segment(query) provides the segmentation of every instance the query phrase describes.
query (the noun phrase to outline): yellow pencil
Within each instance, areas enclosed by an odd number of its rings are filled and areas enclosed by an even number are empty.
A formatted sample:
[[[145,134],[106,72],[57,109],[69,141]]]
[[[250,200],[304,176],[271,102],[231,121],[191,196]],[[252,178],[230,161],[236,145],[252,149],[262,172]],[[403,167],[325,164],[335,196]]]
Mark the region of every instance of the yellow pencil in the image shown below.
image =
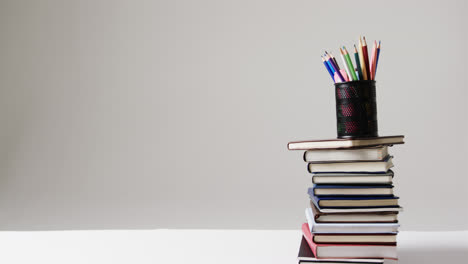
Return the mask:
[[[363,76],[363,80],[368,80],[367,72],[366,70],[366,66],[363,53],[363,49],[362,45],[361,36],[359,39],[359,51],[358,49],[359,54],[361,69]]]

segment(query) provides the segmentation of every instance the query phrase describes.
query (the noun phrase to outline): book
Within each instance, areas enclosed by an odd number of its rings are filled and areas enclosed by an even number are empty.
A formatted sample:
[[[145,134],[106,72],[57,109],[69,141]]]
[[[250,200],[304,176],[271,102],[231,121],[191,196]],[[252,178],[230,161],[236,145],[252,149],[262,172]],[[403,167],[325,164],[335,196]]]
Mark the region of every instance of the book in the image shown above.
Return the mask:
[[[370,264],[368,263],[377,264],[382,264],[386,261],[383,259],[330,259],[332,258],[324,259],[317,259],[313,253],[304,236],[302,236],[299,250],[297,259],[299,263],[307,264],[305,263],[330,264]]]
[[[356,161],[379,160],[383,160],[388,154],[388,146],[380,146],[378,147],[359,148],[349,149],[323,149],[309,150],[305,151],[303,157],[304,161],[308,162],[329,161]]]
[[[351,172],[345,173],[328,173],[324,172],[316,173],[312,173],[312,183],[317,184],[392,184],[394,173],[391,169],[384,173],[355,173]]]
[[[339,197],[335,196],[314,196],[310,188],[308,192],[310,198],[318,208],[345,208],[352,207],[356,208],[375,207],[398,207],[398,201],[399,197],[393,196],[343,196]]]
[[[392,156],[387,156],[384,160],[378,161],[363,161],[345,162],[339,161],[341,162],[308,162],[308,170],[310,173],[325,172],[377,172],[384,173],[388,171],[393,165],[392,160]]]
[[[321,185],[313,184],[312,191],[313,195],[318,196],[341,196],[368,195],[372,195],[393,196],[393,185],[333,185]]]
[[[336,234],[313,234],[313,242],[320,244],[377,244],[396,245],[396,234],[360,234],[356,233],[340,234],[334,233]]]
[[[311,208],[307,208],[310,210],[309,214],[313,215],[315,222],[320,223],[397,223],[398,212],[355,212],[333,213],[326,213],[320,212],[311,201]]]
[[[317,207],[318,210],[323,213],[363,213],[384,212],[399,212],[403,211],[403,207],[397,206],[399,207],[377,207],[359,208],[355,208],[349,207],[351,208],[323,208]],[[313,203],[312,199],[310,203]],[[314,204],[314,206],[318,206],[316,205]]]
[[[404,135],[398,135],[396,136],[377,137],[371,138],[347,139],[334,139],[320,140],[300,141],[288,142],[288,150],[301,150],[324,149],[333,149],[348,148],[365,147],[385,145],[390,146],[396,144],[404,144]]]
[[[383,233],[396,234],[400,225],[397,223],[317,223],[311,211],[307,208],[305,213],[308,225],[312,233],[335,233],[339,234],[354,233],[363,233],[361,234],[377,233],[381,234]]]
[[[313,253],[317,258],[382,258],[397,259],[396,245],[372,245],[350,244],[319,244],[314,242],[313,236],[310,231],[308,224],[304,223],[302,226],[302,230],[303,234]]]

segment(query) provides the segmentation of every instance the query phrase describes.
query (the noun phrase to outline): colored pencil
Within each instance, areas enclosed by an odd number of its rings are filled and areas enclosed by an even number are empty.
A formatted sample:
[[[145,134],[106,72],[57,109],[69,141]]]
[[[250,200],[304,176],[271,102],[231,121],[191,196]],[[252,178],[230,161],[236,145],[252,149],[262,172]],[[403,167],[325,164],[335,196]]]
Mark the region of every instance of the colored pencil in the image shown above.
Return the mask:
[[[340,69],[342,70],[339,70],[341,74],[342,75],[345,82],[347,82],[353,80],[349,78],[345,70],[344,69]]]
[[[335,56],[334,58],[333,53],[332,55],[330,51],[329,53],[327,54],[331,57],[337,68],[338,70],[342,69],[339,67],[338,61],[337,63]]]
[[[363,39],[363,43],[362,47],[364,59],[366,67],[366,74],[369,80],[371,80],[370,67],[369,61],[368,50],[366,40],[364,36]]]
[[[328,66],[332,72],[333,76],[335,73],[335,71],[331,64],[331,62],[332,61],[328,60],[328,56],[329,55],[325,54],[323,56]]]
[[[333,54],[327,51],[321,57],[323,63],[333,81],[336,83],[366,80],[375,80],[376,73],[380,54],[381,42],[374,41],[371,51],[369,50],[365,36],[359,36],[359,41],[358,45],[353,45],[354,49],[354,58],[356,65],[353,64],[352,56],[348,51],[345,46],[339,47],[341,59],[344,67],[340,69],[339,63]]]
[[[354,47],[354,54],[356,66],[358,74],[358,78],[359,80],[363,80],[363,77],[360,64],[359,59],[359,55],[355,44]]]
[[[324,58],[325,57],[321,56],[322,61],[324,64],[332,79],[334,82],[334,75],[332,69],[331,70],[328,64]]]
[[[343,47],[343,55],[345,59],[348,66],[349,70],[351,74],[351,76],[350,76],[354,81],[358,80],[358,76],[357,78],[354,68],[354,67],[351,60],[348,52],[345,47],[344,45]]]
[[[362,42],[360,37],[359,42],[359,49],[360,65],[362,71],[363,79],[361,80],[368,80],[368,76],[366,71],[366,67],[365,60],[363,55]]]
[[[375,75],[375,67],[377,55],[377,44],[375,40],[373,46],[372,51],[370,65],[371,65],[370,69],[371,73],[371,80],[375,80],[374,73]]]
[[[357,80],[360,80],[359,74],[357,68],[355,68],[355,73],[357,77]]]
[[[380,53],[380,49],[381,45],[380,40],[377,48],[377,56],[375,68],[374,77],[374,79],[376,74],[378,63]]]
[[[334,55],[330,53],[330,55],[335,63],[335,65],[336,65],[338,70],[341,70],[341,68],[340,68],[338,63]]]
[[[337,67],[333,60],[327,52],[326,56],[326,60],[330,62],[331,67],[333,70],[335,75],[336,73],[338,78],[338,79],[340,82],[344,82],[344,78],[343,77],[337,68]]]
[[[343,74],[342,76],[339,69],[338,71],[338,68],[336,64],[331,57],[329,53],[325,54],[325,58],[329,64],[330,68],[333,70],[333,74],[335,82],[344,82]],[[336,75],[336,79],[335,77]]]
[[[346,72],[348,78],[346,79],[351,79],[351,70],[348,65],[344,56],[343,50],[340,47],[341,58],[343,62],[344,68]]]

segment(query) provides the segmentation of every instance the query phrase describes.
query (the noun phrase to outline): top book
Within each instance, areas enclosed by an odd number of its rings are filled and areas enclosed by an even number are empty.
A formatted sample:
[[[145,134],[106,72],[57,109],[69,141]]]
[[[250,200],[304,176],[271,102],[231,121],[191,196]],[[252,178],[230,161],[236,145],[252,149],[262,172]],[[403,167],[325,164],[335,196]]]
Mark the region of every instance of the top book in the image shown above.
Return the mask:
[[[398,135],[396,136],[375,137],[371,138],[347,139],[339,139],[317,140],[304,141],[288,142],[288,150],[302,150],[325,149],[331,149],[352,148],[387,145],[404,144],[404,135]]]

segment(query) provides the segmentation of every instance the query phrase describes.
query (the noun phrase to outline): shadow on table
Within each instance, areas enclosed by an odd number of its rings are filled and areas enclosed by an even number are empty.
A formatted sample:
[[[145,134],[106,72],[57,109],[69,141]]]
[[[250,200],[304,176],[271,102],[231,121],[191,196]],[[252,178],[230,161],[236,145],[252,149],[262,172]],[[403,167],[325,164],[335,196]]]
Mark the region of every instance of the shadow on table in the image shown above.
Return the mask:
[[[399,260],[399,264],[429,264],[456,263],[467,263],[468,257],[468,248],[464,247],[456,248],[446,248],[436,249],[427,244],[428,248],[426,249],[405,249],[403,248],[398,250]]]

